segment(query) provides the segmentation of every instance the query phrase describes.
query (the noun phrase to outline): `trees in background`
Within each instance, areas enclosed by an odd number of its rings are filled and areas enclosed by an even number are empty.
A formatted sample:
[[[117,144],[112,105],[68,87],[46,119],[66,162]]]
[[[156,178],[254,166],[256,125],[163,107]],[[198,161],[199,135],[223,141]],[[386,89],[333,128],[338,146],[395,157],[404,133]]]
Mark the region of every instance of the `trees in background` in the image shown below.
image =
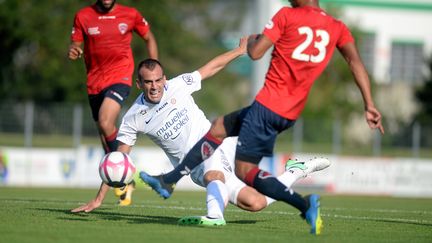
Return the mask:
[[[429,74],[429,76],[425,78],[425,81],[423,86],[417,90],[416,95],[417,98],[421,105],[421,110],[419,114],[419,116],[421,120],[432,121],[432,56],[431,56],[428,62]]]
[[[72,62],[67,57],[67,53],[74,16],[77,10],[96,1],[80,0],[73,1],[65,0],[54,1],[44,0],[29,0],[25,1],[0,1],[0,48],[3,52],[0,56],[0,100],[14,100],[18,101],[31,100],[38,102],[87,102],[87,97],[85,91],[85,68],[83,60]],[[198,68],[212,57],[224,51],[217,39],[223,19],[215,20],[208,15],[210,1],[200,0],[151,0],[147,1],[131,0],[120,0],[119,3],[137,8],[152,25],[152,29],[158,41],[160,52],[160,58],[166,68],[167,77],[172,77],[181,73],[193,71]],[[236,83],[232,80],[239,80],[238,76],[225,71],[209,82],[211,87],[206,88],[206,97],[202,96],[196,97],[202,106],[213,112],[222,112],[229,111],[240,105],[245,98],[238,94],[234,94],[236,85],[240,85],[246,81]],[[132,43],[136,61],[137,62],[147,57],[143,42],[135,35]],[[184,23],[198,21],[197,29],[186,28]],[[137,90],[134,85],[131,97],[127,102],[133,102]],[[226,104],[223,100],[226,96],[231,97],[231,104]],[[240,18],[242,13],[237,9],[232,9]],[[221,92],[229,92],[222,96]]]

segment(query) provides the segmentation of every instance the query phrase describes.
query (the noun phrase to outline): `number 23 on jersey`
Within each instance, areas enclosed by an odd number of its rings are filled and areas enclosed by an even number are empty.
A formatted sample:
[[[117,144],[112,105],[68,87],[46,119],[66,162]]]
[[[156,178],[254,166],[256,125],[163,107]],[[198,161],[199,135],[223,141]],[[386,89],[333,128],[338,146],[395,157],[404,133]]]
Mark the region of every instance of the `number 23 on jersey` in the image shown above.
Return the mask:
[[[300,35],[305,35],[306,39],[299,45],[295,48],[291,56],[293,59],[306,62],[318,63],[322,62],[325,58],[326,54],[326,47],[329,43],[330,39],[328,32],[324,30],[318,29],[314,31],[309,27],[305,26],[297,28]],[[318,55],[310,55],[303,52],[312,44],[314,48],[318,50]]]

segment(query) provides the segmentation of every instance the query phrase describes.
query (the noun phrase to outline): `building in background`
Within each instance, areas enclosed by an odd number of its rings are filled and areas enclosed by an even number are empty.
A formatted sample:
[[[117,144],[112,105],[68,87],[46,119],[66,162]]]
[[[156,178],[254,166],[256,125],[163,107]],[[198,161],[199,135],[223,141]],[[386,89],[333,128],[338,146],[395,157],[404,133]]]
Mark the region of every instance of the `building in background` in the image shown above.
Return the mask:
[[[429,24],[432,24],[432,0],[320,0],[322,7],[326,8],[335,7],[342,9],[342,18],[348,25],[357,27],[366,33],[362,36],[362,43],[359,47],[363,59],[370,73],[378,83],[396,83],[401,82],[416,85],[421,84],[427,74],[426,64],[425,60],[431,57],[432,51],[432,29]]]

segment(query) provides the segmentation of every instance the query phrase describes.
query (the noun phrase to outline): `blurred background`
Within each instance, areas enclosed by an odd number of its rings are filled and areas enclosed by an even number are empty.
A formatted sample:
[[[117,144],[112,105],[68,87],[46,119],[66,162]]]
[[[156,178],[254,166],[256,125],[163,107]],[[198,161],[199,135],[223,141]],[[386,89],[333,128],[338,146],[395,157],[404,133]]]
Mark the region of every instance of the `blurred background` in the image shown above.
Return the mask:
[[[300,156],[305,155],[323,154],[336,159],[357,157],[367,160],[403,161],[404,166],[413,162],[419,172],[432,171],[432,27],[432,0],[320,0],[321,7],[334,16],[344,21],[354,33],[361,56],[370,74],[375,102],[383,115],[386,133],[383,137],[377,132],[369,130],[363,116],[363,102],[346,64],[337,52],[326,70],[316,82],[311,93],[305,110],[295,126],[278,138],[275,154],[283,159],[291,154]],[[73,174],[77,163],[76,151],[81,151],[83,147],[100,148],[97,132],[89,110],[85,88],[85,68],[83,60],[73,62],[66,58],[74,15],[78,9],[95,2],[80,0],[0,0],[0,104],[0,157],[3,162],[3,168],[9,168],[9,180],[3,179],[4,183],[32,185],[28,180],[22,183],[14,183],[12,175],[21,169],[24,177],[32,173],[32,169],[23,169],[34,164],[31,153],[42,149],[41,157],[48,149],[58,151],[68,150],[67,160],[58,162],[62,175]],[[267,22],[282,6],[289,6],[289,1],[275,0],[140,0],[117,0],[118,3],[137,8],[150,23],[159,45],[160,59],[164,64],[168,78],[195,70],[213,57],[238,44],[239,37],[253,33],[260,33]],[[246,56],[240,58],[219,74],[203,84],[203,91],[194,94],[197,104],[205,111],[209,118],[235,110],[249,104],[262,84],[270,56],[268,52],[262,60],[253,62]],[[147,57],[144,44],[136,34],[132,43],[136,63]],[[135,99],[139,91],[134,87],[124,107],[123,114]],[[137,146],[147,148],[153,146],[150,141],[142,137]],[[13,166],[16,153],[24,154],[16,160],[17,166]],[[418,161],[427,162],[425,166],[417,168]],[[425,181],[427,186],[432,185],[432,181]]]

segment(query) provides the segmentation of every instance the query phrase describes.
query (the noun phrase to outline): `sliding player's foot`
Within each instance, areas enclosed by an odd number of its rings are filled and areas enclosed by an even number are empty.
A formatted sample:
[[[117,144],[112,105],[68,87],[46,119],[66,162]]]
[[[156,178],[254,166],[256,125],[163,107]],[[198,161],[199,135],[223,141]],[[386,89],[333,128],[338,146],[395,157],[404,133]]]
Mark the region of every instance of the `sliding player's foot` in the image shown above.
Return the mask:
[[[331,165],[331,162],[326,158],[321,157],[319,158],[315,158],[305,162],[301,161],[293,160],[288,160],[286,164],[285,169],[287,171],[294,169],[299,169],[303,171],[305,177],[310,174],[314,172],[323,170],[327,168]]]
[[[146,173],[142,170],[139,175],[142,180],[147,184],[162,197],[165,199],[169,198],[173,192],[174,184],[167,184],[163,182],[163,180],[162,175],[156,176],[151,176]]]
[[[183,225],[191,225],[210,226],[222,226],[226,225],[226,221],[222,218],[223,219],[214,218],[210,218],[206,216],[188,216],[181,218],[178,222],[178,224]]]

